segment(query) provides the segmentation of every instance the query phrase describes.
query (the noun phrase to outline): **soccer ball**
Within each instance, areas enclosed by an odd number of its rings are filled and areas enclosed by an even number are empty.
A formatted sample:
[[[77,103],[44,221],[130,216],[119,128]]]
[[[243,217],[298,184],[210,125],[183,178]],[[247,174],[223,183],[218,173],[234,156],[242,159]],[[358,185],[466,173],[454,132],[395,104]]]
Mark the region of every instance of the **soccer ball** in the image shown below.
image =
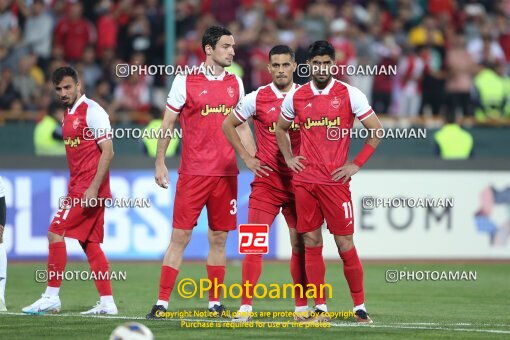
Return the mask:
[[[112,340],[153,340],[154,338],[153,333],[147,327],[140,323],[134,322],[129,322],[118,326],[112,333],[109,339]]]

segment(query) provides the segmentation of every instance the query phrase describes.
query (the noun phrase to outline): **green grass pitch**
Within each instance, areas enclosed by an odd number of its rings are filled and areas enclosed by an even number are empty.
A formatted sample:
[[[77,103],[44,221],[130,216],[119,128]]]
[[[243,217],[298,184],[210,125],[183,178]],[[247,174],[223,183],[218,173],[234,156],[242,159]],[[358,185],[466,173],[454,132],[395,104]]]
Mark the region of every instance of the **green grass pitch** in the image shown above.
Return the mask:
[[[78,314],[94,305],[98,298],[93,281],[76,281],[64,282],[61,290],[62,312],[57,316],[33,316],[21,315],[21,308],[35,301],[45,289],[45,283],[35,283],[35,269],[45,269],[45,263],[9,263],[6,297],[8,313],[0,313],[0,338],[5,339],[39,338],[43,336],[66,339],[107,339],[112,330],[119,324],[132,320],[143,323],[151,329],[157,339],[248,339],[257,337],[271,339],[293,338],[324,339],[345,337],[382,339],[437,338],[460,338],[464,339],[497,338],[510,339],[510,266],[504,263],[468,264],[449,263],[433,264],[417,264],[365,263],[365,279],[366,305],[374,322],[373,326],[359,326],[351,320],[336,319],[332,321],[330,328],[303,328],[283,327],[273,321],[292,321],[286,318],[257,318],[264,326],[249,329],[205,328],[194,329],[182,327],[179,319],[148,321],[142,319],[156,300],[159,282],[160,264],[153,262],[129,263],[117,262],[110,264],[113,271],[127,271],[127,280],[113,282],[114,295],[119,311],[119,317],[83,317]],[[388,284],[385,280],[385,271],[390,269],[423,270],[464,270],[477,272],[477,281],[406,281]],[[328,301],[329,311],[348,311],[351,307],[351,300],[339,261],[327,263],[327,282],[333,286],[333,298]],[[265,262],[260,283],[286,283],[290,281],[289,266],[287,262]],[[183,299],[174,289],[169,311],[179,311],[205,310],[207,298]],[[254,300],[254,311],[260,312],[293,311],[293,299],[277,300]],[[183,263],[178,281],[188,276],[197,280],[206,276],[205,263]],[[240,262],[230,262],[227,267],[226,284],[240,283],[241,275]],[[223,299],[223,303],[231,310],[236,310],[241,302],[237,299]],[[87,263],[69,263],[66,270],[88,270]],[[268,326],[279,325],[277,329]]]

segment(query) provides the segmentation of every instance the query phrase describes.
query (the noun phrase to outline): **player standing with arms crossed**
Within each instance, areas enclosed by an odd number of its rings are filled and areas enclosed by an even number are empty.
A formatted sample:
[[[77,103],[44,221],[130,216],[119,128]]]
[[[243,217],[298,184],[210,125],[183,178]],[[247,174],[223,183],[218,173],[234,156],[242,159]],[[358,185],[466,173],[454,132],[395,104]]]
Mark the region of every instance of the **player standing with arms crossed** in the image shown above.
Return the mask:
[[[304,264],[304,247],[302,239],[296,231],[296,216],[294,196],[292,185],[292,172],[285,163],[283,156],[279,150],[275,135],[275,128],[280,112],[281,104],[287,93],[296,89],[299,86],[293,83],[293,73],[296,68],[294,53],[292,49],[284,45],[276,45],[269,53],[268,71],[272,74],[272,83],[260,87],[255,91],[247,95],[238,106],[223,123],[223,129],[228,139],[247,166],[255,175],[249,202],[248,223],[272,225],[274,219],[281,209],[289,228],[290,238],[292,247],[291,268],[291,273],[295,287],[295,319],[300,321],[308,310],[307,301],[304,291],[300,290],[298,286],[306,287],[306,278]],[[252,309],[253,288],[257,283],[262,270],[262,254],[247,254],[244,258],[242,268],[242,280],[244,288],[247,281],[250,285],[248,291],[243,289],[242,304],[234,321],[249,322]],[[254,158],[243,145],[234,128],[247,121],[251,116],[253,120],[257,144],[257,152]],[[298,154],[300,137],[297,124],[290,132],[293,152]]]
[[[237,179],[238,171],[235,152],[222,132],[222,124],[225,118],[244,96],[244,87],[240,78],[225,71],[224,68],[230,66],[233,60],[235,43],[231,32],[222,27],[212,26],[207,29],[202,39],[202,46],[206,56],[205,67],[214,67],[214,74],[193,74],[176,76],[168,97],[166,110],[161,127],[162,131],[173,130],[179,116],[183,134],[183,147],[175,197],[172,236],[162,264],[158,299],[146,319],[157,319],[160,312],[166,312],[169,299],[177,278],[185,249],[191,238],[192,231],[204,206],[207,207],[209,229],[208,233],[209,251],[207,262],[207,275],[213,285],[209,293],[209,310],[212,316],[221,316],[225,308],[220,302],[220,289],[216,290],[215,282],[222,285],[225,275],[226,257],[225,248],[228,232],[236,229],[237,197]],[[155,173],[155,181],[161,187],[168,188],[169,179],[164,160],[170,138],[158,139]],[[238,130],[247,146],[254,155],[255,147],[248,124],[244,124]]]
[[[321,227],[325,218],[329,230],[334,237],[343,264],[344,274],[349,286],[353,301],[356,320],[363,323],[373,323],[366,311],[363,284],[363,268],[358,256],[353,242],[354,222],[349,182],[351,177],[358,171],[374,152],[380,140],[372,136],[368,137],[362,150],[351,163],[347,159],[350,141],[350,135],[345,136],[344,131],[350,132],[353,126],[354,118],[358,118],[367,129],[372,131],[383,128],[368,102],[366,97],[359,89],[332,78],[330,67],[335,63],[335,50],[328,41],[316,41],[308,49],[308,61],[312,69],[312,81],[286,96],[282,105],[282,110],[276,129],[276,135],[279,147],[289,168],[295,172],[294,177],[297,217],[298,215],[297,232],[304,233],[306,273],[309,282],[315,286],[319,296],[315,298],[315,317],[313,321],[329,321],[324,291],[319,290],[325,279],[325,266],[322,254],[323,241]],[[299,156],[292,151],[287,132],[294,120],[300,125],[301,141]]]
[[[29,306],[22,309],[24,313],[33,314],[58,313],[61,308],[59,293],[67,260],[65,237],[77,239],[85,252],[92,272],[103,279],[96,280],[95,284],[100,296],[100,301],[91,309],[80,314],[118,314],[117,308],[112,295],[111,283],[109,279],[109,264],[100,246],[103,241],[105,205],[90,204],[90,200],[101,198],[111,198],[109,179],[109,169],[113,154],[113,144],[108,132],[111,128],[108,115],[100,105],[81,94],[81,84],[76,71],[70,67],[59,67],[51,76],[58,98],[67,109],[64,116],[62,129],[70,175],[68,190],[68,201],[61,206],[50,225],[48,233],[49,246],[48,265],[48,285],[41,298]],[[74,205],[68,204],[78,198],[82,203]]]
[[[5,298],[5,291],[7,272],[7,259],[5,246],[3,242],[3,236],[4,230],[6,223],[6,208],[5,193],[5,189],[1,176],[0,179],[0,312],[7,311],[6,307]]]

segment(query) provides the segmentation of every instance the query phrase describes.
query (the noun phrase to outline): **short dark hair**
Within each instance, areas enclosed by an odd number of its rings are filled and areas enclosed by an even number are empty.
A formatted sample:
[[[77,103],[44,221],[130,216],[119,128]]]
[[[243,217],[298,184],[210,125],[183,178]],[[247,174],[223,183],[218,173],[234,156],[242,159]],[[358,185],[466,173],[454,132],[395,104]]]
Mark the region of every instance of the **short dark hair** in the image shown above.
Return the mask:
[[[269,58],[270,60],[273,55],[286,54],[290,55],[292,60],[295,60],[295,53],[289,46],[285,45],[276,45],[270,50],[269,54]]]
[[[64,77],[72,77],[72,78],[76,84],[78,81],[78,75],[76,70],[72,67],[68,66],[63,66],[65,67],[60,67],[53,72],[52,79],[53,84],[57,85],[58,84],[62,81]]]
[[[221,26],[212,26],[207,29],[202,38],[202,46],[204,53],[205,51],[205,47],[206,45],[210,45],[214,50],[215,48],[217,43],[220,39],[221,37],[225,35],[229,36],[233,34],[226,28]]]
[[[316,56],[322,56],[326,55],[330,56],[334,61],[335,59],[335,50],[331,44],[327,41],[321,40],[320,41],[316,41],[309,46],[308,51],[308,60],[310,60]]]

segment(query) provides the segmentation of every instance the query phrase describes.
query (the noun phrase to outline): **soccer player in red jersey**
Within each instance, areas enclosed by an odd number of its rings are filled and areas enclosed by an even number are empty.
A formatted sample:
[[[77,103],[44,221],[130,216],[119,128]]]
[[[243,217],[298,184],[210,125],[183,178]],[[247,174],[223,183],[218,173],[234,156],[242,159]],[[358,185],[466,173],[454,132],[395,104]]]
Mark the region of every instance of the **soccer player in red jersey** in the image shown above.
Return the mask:
[[[206,270],[213,287],[209,292],[209,310],[212,316],[224,316],[225,307],[220,303],[221,290],[213,283],[222,284],[225,276],[226,255],[225,248],[228,232],[236,229],[237,197],[237,179],[238,171],[235,152],[222,132],[222,123],[244,95],[244,89],[241,79],[223,70],[233,62],[235,41],[230,31],[222,27],[212,26],[207,29],[202,39],[202,46],[207,58],[202,67],[214,69],[214,73],[205,72],[176,76],[168,96],[166,112],[161,127],[163,131],[173,130],[176,121],[179,117],[183,134],[181,163],[176,189],[171,240],[163,261],[160,280],[159,296],[150,313],[145,316],[149,319],[154,319],[168,308],[168,301],[175,284],[183,257],[183,253],[192,235],[192,231],[203,208],[207,206],[209,250]],[[160,138],[158,142],[155,175],[156,184],[164,188],[168,187],[169,178],[164,158],[170,139]],[[255,148],[249,127],[246,123],[237,130],[254,155]]]
[[[305,264],[307,279],[317,290],[314,321],[329,321],[324,291],[320,289],[325,280],[325,266],[322,254],[322,234],[321,227],[325,218],[329,231],[334,237],[343,265],[344,274],[353,300],[355,317],[358,322],[371,323],[364,304],[363,269],[353,242],[354,225],[352,204],[349,186],[350,178],[359,170],[372,154],[379,143],[379,139],[372,135],[367,140],[362,150],[352,162],[347,160],[350,141],[350,133],[355,118],[359,119],[364,126],[374,132],[382,127],[376,115],[370,106],[366,97],[359,89],[332,78],[331,67],[335,60],[335,50],[328,41],[316,41],[308,49],[308,62],[312,67],[312,80],[286,96],[282,104],[282,109],[276,129],[276,135],[279,147],[289,168],[295,172],[293,177],[295,190],[297,217],[297,232],[303,233],[305,248]],[[293,123],[299,124],[301,136],[300,150],[298,154],[292,150],[287,132]]]
[[[48,233],[49,244],[48,267],[48,286],[41,298],[31,305],[23,308],[23,312],[29,314],[39,314],[60,312],[61,306],[59,292],[67,259],[65,237],[77,239],[85,252],[92,272],[101,279],[96,280],[95,284],[101,298],[96,306],[81,314],[118,314],[117,308],[113,298],[109,274],[109,264],[100,246],[103,241],[104,229],[104,205],[92,204],[92,200],[99,198],[111,198],[109,179],[109,168],[113,155],[113,144],[111,138],[109,117],[102,107],[82,94],[77,72],[72,67],[60,67],[53,73],[52,80],[58,97],[67,110],[64,115],[62,132],[66,148],[66,154],[70,171],[70,179],[68,187],[68,200],[80,200],[80,204],[72,204],[68,201],[61,206],[50,225]]]
[[[304,264],[304,245],[295,228],[296,224],[296,215],[294,197],[292,185],[292,171],[286,165],[283,156],[279,150],[275,134],[275,128],[280,112],[281,105],[287,93],[296,89],[299,86],[293,83],[293,73],[296,68],[294,52],[289,46],[279,45],[270,49],[268,69],[272,77],[272,83],[261,87],[246,96],[238,106],[223,123],[223,127],[225,134],[249,169],[255,174],[255,178],[251,185],[252,189],[249,201],[248,223],[265,224],[271,226],[276,216],[281,210],[288,224],[292,248],[291,267],[291,273],[295,287],[295,318],[300,320],[308,310],[307,299],[303,290],[299,286],[306,287],[306,278]],[[249,322],[252,311],[253,288],[257,283],[262,270],[262,254],[247,254],[244,258],[242,268],[242,277],[243,287],[249,287],[243,290],[241,306],[233,321]],[[247,121],[251,116],[253,120],[257,144],[257,151],[255,156],[251,155],[243,145],[234,128]],[[300,137],[297,124],[290,132],[293,153],[298,153]]]

